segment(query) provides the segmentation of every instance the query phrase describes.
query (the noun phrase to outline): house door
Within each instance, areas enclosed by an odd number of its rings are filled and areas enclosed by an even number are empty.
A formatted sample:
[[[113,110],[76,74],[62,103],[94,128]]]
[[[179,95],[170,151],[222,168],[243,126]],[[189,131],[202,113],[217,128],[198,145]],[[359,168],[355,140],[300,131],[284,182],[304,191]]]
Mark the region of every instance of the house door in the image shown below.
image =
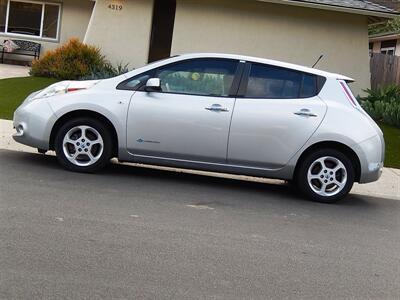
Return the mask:
[[[148,62],[151,62],[165,58],[170,57],[171,53],[172,38],[173,34],[175,16],[176,6],[176,0],[155,0],[154,3],[151,35]]]

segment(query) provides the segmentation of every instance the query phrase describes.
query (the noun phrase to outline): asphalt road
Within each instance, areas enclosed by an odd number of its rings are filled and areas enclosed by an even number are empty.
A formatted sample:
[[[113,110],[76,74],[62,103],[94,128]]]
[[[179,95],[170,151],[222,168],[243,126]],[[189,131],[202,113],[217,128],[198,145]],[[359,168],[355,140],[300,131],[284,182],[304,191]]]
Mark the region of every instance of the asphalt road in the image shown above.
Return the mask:
[[[400,201],[359,196],[351,196],[342,203],[335,205],[318,204],[302,199],[286,185],[273,185],[154,170],[128,166],[112,165],[102,173],[92,175],[67,172],[59,167],[54,157],[0,150],[0,299],[272,299],[294,298],[313,299],[343,298],[374,299],[400,299]]]

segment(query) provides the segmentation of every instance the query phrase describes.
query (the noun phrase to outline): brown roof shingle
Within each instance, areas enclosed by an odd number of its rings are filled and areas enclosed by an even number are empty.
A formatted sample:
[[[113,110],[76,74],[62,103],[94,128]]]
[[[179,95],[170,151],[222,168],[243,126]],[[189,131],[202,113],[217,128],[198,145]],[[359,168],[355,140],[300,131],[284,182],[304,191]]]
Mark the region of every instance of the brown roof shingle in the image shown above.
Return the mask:
[[[400,8],[400,1],[394,0],[375,0],[371,1],[363,0],[292,0],[298,2],[318,4],[330,6],[334,6],[339,7],[357,9],[371,11],[386,13],[397,13]]]

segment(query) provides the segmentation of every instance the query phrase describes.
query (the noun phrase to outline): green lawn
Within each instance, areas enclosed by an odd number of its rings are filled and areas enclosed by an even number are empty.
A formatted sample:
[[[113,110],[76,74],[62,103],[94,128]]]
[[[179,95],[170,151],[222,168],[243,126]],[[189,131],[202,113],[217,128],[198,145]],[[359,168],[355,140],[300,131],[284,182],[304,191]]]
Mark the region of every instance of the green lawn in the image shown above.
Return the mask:
[[[24,77],[20,78],[0,79],[0,119],[12,119],[14,111],[29,94],[33,92],[41,89],[57,81],[55,79],[36,77]],[[385,166],[387,167],[400,168],[400,129],[388,125],[380,124],[380,126],[384,133],[386,144],[386,153]]]
[[[383,124],[379,124],[384,134],[385,140],[386,148],[385,167],[399,168],[400,170],[400,129],[387,125]]]
[[[44,88],[53,83],[57,81],[57,80],[49,78],[35,77],[22,77],[18,78],[0,79],[0,119],[12,119],[14,111],[29,94],[33,92]]]

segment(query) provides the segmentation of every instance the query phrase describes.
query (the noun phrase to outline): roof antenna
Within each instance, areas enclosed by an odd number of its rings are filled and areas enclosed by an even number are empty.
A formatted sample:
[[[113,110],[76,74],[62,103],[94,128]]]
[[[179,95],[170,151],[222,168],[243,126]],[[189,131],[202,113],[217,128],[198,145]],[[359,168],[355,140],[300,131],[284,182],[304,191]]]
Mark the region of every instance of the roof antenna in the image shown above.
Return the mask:
[[[324,56],[324,54],[321,54],[315,63],[313,64],[312,68],[314,68]]]

